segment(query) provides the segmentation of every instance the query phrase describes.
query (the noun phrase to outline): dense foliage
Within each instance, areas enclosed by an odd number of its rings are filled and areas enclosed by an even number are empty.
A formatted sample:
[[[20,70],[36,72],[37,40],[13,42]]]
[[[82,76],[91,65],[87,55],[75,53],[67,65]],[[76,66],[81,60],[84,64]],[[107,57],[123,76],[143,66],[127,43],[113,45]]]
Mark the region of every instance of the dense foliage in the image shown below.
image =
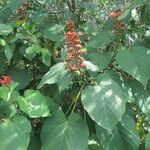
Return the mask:
[[[150,4],[149,0],[54,0],[0,0],[0,149],[5,150],[106,150],[150,150]]]

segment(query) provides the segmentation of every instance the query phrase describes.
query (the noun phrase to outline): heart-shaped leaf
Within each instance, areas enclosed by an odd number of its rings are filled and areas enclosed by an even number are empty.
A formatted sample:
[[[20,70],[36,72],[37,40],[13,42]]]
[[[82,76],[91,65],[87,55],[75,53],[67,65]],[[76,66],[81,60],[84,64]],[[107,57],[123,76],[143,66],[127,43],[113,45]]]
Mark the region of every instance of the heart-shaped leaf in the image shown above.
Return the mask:
[[[53,113],[51,117],[47,119],[42,128],[41,136],[42,144],[42,150],[54,150],[52,149],[59,150],[85,150],[86,146],[87,148],[88,141],[88,137],[89,135],[87,126],[84,121],[80,116],[76,114],[72,114],[67,120],[65,116],[61,111],[58,110]]]

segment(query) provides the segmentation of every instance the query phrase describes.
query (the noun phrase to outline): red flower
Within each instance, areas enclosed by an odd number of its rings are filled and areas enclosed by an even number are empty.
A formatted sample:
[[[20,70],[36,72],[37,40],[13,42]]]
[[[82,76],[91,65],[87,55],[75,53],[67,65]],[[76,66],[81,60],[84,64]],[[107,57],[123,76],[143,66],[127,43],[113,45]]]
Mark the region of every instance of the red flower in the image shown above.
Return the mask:
[[[123,14],[124,10],[125,9],[122,9],[118,12],[116,12],[114,11],[110,13],[110,16],[114,18],[118,18],[119,16]]]
[[[10,76],[2,76],[2,79],[0,80],[0,84],[5,85],[9,85],[11,83],[12,79]]]
[[[71,20],[69,20],[66,25],[68,30],[70,31],[74,30],[75,26],[74,22]]]
[[[80,69],[84,69],[87,67],[83,64],[84,58],[80,55],[84,53],[82,50],[81,42],[79,38],[82,34],[79,32],[75,32],[75,25],[73,21],[71,20],[69,20],[66,25],[67,27],[68,32],[66,34],[65,39],[67,43],[67,53],[66,57],[67,67],[68,70],[73,72],[78,71],[80,71]]]
[[[118,17],[118,13],[114,12],[112,12],[111,14],[110,12],[110,16],[114,18]]]
[[[121,34],[122,32],[122,31],[126,30],[125,25],[125,23],[121,23],[120,19],[119,21],[118,18],[119,16],[123,14],[124,10],[122,9],[118,12],[114,12],[114,11],[110,13],[110,15],[113,19],[114,25],[114,33],[117,34]]]

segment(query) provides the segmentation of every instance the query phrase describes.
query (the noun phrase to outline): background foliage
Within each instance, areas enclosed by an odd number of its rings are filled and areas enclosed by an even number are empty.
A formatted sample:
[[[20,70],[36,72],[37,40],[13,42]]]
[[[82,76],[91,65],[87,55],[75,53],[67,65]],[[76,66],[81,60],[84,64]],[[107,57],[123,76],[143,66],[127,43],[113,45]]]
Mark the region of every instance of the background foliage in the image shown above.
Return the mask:
[[[20,0],[0,0],[0,76],[6,75],[11,77],[13,81],[8,85],[0,85],[0,149],[7,150],[11,149],[16,150],[150,150],[150,25],[150,4],[149,0],[67,0],[30,0],[26,1]],[[71,72],[66,68],[65,54],[67,53],[64,38],[66,34],[66,22],[70,19],[74,21],[76,31],[82,33],[80,39],[82,43],[82,50],[86,53],[83,55],[87,69],[79,71]],[[113,13],[119,13],[121,9],[124,12],[115,21]]]

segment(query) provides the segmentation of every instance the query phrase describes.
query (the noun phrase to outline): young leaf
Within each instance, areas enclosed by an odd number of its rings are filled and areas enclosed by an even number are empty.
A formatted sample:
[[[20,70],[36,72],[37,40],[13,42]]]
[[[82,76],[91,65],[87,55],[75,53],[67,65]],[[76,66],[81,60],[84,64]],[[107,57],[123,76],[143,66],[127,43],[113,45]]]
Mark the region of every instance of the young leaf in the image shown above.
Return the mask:
[[[26,51],[25,58],[26,56],[29,60],[33,60],[31,59],[33,58],[37,55],[36,54],[40,53],[42,49],[41,48],[38,44],[34,44],[30,46],[26,49],[25,53]]]
[[[20,96],[18,99],[18,102],[20,110],[21,110],[27,114],[32,118],[41,117],[45,117],[50,116],[50,112],[49,111],[46,97],[39,92],[37,91],[32,90],[28,90],[26,91],[25,92],[24,97]]]
[[[5,86],[0,87],[0,98],[4,99],[3,100],[3,101],[8,102],[10,103],[15,101],[17,98],[19,94],[16,90],[15,92],[14,90],[17,86],[18,85],[16,82],[15,84],[11,84],[13,85],[9,87]]]
[[[46,66],[50,66],[51,62],[51,54],[49,50],[44,48],[42,50],[42,61]]]
[[[11,59],[13,55],[12,47],[9,45],[8,44],[5,48],[5,54],[7,58],[7,60],[11,60]]]

